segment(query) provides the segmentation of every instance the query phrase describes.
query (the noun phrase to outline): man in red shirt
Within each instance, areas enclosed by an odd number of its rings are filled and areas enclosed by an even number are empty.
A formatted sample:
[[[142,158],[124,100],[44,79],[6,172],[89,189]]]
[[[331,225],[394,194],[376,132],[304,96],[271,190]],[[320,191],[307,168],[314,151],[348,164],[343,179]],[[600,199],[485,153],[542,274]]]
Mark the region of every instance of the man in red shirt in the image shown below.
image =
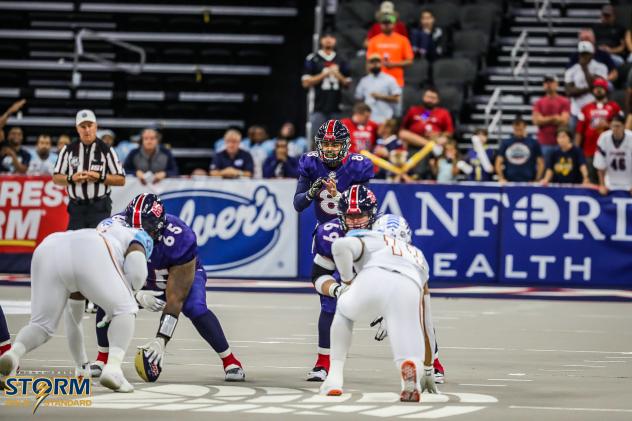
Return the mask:
[[[593,81],[592,92],[595,98],[595,101],[584,106],[579,113],[575,136],[575,144],[582,148],[588,165],[590,179],[594,183],[598,183],[597,174],[593,165],[593,159],[596,149],[597,141],[601,133],[609,129],[610,123],[615,115],[621,113],[621,107],[614,101],[610,101],[607,96],[608,82],[602,78],[598,78]]]
[[[371,108],[366,104],[361,102],[354,105],[351,118],[342,119],[341,121],[348,129],[350,133],[351,144],[349,153],[358,153],[363,150],[372,151],[376,143],[377,136],[378,124],[370,120],[371,112]]]
[[[430,137],[442,134],[452,135],[454,131],[452,118],[448,110],[438,106],[439,102],[439,95],[436,89],[427,87],[423,94],[422,105],[410,107],[404,117],[399,132],[399,136],[405,143],[414,148],[422,148],[428,142]]]
[[[543,84],[545,95],[536,101],[533,107],[532,114],[532,120],[534,124],[538,126],[537,140],[541,147],[545,161],[551,153],[557,149],[557,132],[559,128],[567,126],[570,114],[570,101],[565,97],[557,94],[558,82],[556,75],[548,75],[544,77]]]

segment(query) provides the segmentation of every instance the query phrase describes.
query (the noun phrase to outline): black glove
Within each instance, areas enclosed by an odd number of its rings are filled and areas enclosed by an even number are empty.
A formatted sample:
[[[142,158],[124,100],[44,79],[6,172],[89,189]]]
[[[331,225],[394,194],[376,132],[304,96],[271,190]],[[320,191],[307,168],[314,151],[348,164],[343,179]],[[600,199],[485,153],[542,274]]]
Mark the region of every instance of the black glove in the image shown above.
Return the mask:
[[[309,200],[313,200],[315,196],[319,193],[325,183],[325,179],[323,178],[319,178],[313,182],[307,192],[307,197]]]
[[[370,327],[373,327],[378,326],[378,328],[374,339],[377,341],[381,341],[385,339],[388,335],[387,333],[386,324],[383,319],[383,317],[380,317],[371,322]]]

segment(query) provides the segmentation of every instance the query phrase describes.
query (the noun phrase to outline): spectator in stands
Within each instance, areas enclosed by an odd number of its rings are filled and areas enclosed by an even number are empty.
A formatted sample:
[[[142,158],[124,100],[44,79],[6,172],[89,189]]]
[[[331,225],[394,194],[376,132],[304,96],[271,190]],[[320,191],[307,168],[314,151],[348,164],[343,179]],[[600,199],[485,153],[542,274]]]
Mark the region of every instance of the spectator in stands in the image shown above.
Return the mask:
[[[625,109],[626,121],[625,125],[627,130],[632,130],[632,66],[627,75],[626,81],[625,94],[624,107]]]
[[[275,150],[273,154],[266,159],[263,165],[263,178],[298,178],[298,169],[299,163],[298,159],[289,155],[288,141],[283,138],[278,138],[275,143]]]
[[[9,131],[7,137],[7,141],[3,143],[0,149],[0,172],[5,172],[17,174],[26,174],[31,157],[29,152],[22,148],[23,136],[23,130],[19,127],[12,127]]]
[[[176,162],[170,150],[161,145],[161,135],[156,129],[144,129],[141,134],[141,143],[139,147],[131,152],[127,157],[124,164],[124,168],[127,174],[134,175],[140,180],[142,184],[153,183],[157,183],[167,177],[173,177],[178,175],[178,170]]]
[[[583,153],[580,148],[574,145],[572,140],[571,133],[568,129],[562,127],[557,131],[556,140],[559,146],[549,156],[546,162],[546,171],[544,177],[541,181],[541,184],[546,186],[550,183],[589,184],[588,171]]]
[[[579,62],[565,71],[565,88],[567,96],[571,98],[571,117],[568,124],[573,132],[582,107],[594,100],[591,90],[592,84],[595,77],[607,78],[607,67],[593,59],[594,53],[594,47],[589,41],[580,41],[578,45]]]
[[[267,129],[261,125],[254,125],[249,128],[248,135],[249,135],[248,144],[249,142],[248,148],[244,147],[250,154],[254,163],[254,169],[253,178],[262,178],[262,168],[265,160],[274,153],[275,147],[275,142],[269,138]]]
[[[583,149],[587,164],[590,178],[594,183],[598,182],[597,174],[593,165],[593,159],[595,152],[598,139],[601,133],[609,129],[610,123],[615,116],[621,112],[619,105],[614,101],[608,100],[607,81],[600,78],[596,78],[593,83],[592,92],[595,100],[582,108],[579,116],[575,134],[575,144]]]
[[[3,130],[10,116],[16,113],[23,107],[26,102],[24,98],[13,103],[0,117],[0,145],[5,139],[5,134]]]
[[[437,157],[430,160],[433,174],[437,182],[444,183],[455,182],[460,171],[457,165],[459,161],[458,151],[456,142],[450,138],[443,146],[441,154]]]
[[[314,112],[310,115],[311,129],[310,140],[322,124],[329,119],[336,119],[340,117],[341,89],[348,87],[351,82],[349,65],[335,52],[336,39],[331,33],[325,33],[321,36],[320,43],[321,49],[315,54],[308,55],[305,62],[301,85],[306,89],[315,88]]]
[[[509,138],[503,140],[499,148],[495,161],[495,169],[499,179],[499,182],[504,183],[508,181],[515,182],[533,182],[540,179],[544,171],[544,161],[539,143],[529,135],[527,133],[527,124],[519,114],[514,120],[512,125],[513,133]]]
[[[129,140],[125,139],[119,141],[115,147],[115,151],[119,157],[119,159],[124,163],[128,155],[134,150],[138,148],[141,136],[137,134],[132,136],[131,136]]]
[[[438,106],[440,102],[438,91],[432,87],[425,88],[422,98],[422,105],[410,107],[403,118],[399,133],[399,137],[407,146],[411,156],[420,150],[432,138],[442,135],[452,136],[454,132],[454,127],[452,118],[448,110]],[[431,178],[432,176],[429,165],[429,157],[427,157],[416,166],[414,171],[417,177],[421,179]]]
[[[114,145],[115,139],[115,135],[113,131],[108,129],[103,129],[105,130],[99,130],[97,133],[97,137],[101,139],[105,144],[111,147],[115,146]],[[121,159],[120,156],[119,159]]]
[[[221,151],[215,153],[211,161],[210,170],[210,175],[218,177],[227,178],[252,177],[254,170],[254,165],[252,157],[250,153],[240,148],[242,136],[238,130],[234,129],[230,129],[224,134],[225,148]]]
[[[594,60],[605,65],[608,71],[608,76],[607,78],[611,85],[618,79],[619,75],[617,68],[617,64],[613,61],[609,53],[605,51],[595,48]],[[588,28],[579,31],[578,41],[588,41],[595,47],[596,40],[595,39],[595,35],[592,29]],[[570,57],[568,67],[575,65],[579,60],[579,53],[575,52]]]
[[[46,134],[40,134],[37,139],[36,144],[36,148],[29,163],[27,174],[39,175],[40,174],[49,175],[53,174],[58,155],[50,150],[52,150],[52,140],[50,135]]]
[[[557,129],[568,126],[570,111],[570,101],[565,97],[557,94],[558,82],[556,75],[548,75],[544,77],[543,84],[545,95],[536,101],[533,106],[532,115],[532,121],[538,128],[538,132],[537,137],[540,144],[545,161],[547,160],[549,154],[556,149],[556,143]]]
[[[381,25],[382,20],[384,16],[396,16],[396,21],[393,30],[397,33],[403,36],[408,37],[408,30],[405,23],[398,19],[399,15],[395,8],[393,2],[389,1],[385,1],[381,3],[380,8],[376,14],[376,21],[370,28],[367,35],[367,42],[375,36],[380,34],[382,32]]]
[[[354,153],[358,153],[363,150],[372,151],[375,146],[377,138],[378,124],[370,120],[371,116],[371,109],[367,104],[360,102],[353,106],[351,117],[342,119],[341,121],[348,129],[350,133],[351,144],[349,152]]]
[[[622,55],[625,51],[625,46],[624,42],[625,34],[625,30],[616,23],[615,11],[612,5],[603,5],[601,12],[601,18],[600,22],[594,25],[593,30],[595,34],[597,48],[609,54],[617,66],[621,66],[624,62]]]
[[[296,136],[296,130],[295,125],[291,122],[285,122],[281,127],[278,134],[277,138],[273,140],[275,143],[275,149],[276,147],[276,141],[283,139],[287,141],[288,145],[288,153],[290,157],[300,157],[304,153],[308,152],[309,146],[306,138],[302,136]]]
[[[69,135],[67,134],[60,134],[57,139],[56,148],[56,150],[57,154],[61,153],[62,149],[67,145],[71,143],[71,139]]]
[[[465,160],[470,168],[464,171],[468,175],[468,179],[472,181],[492,181],[494,173],[494,149],[487,147],[488,135],[487,129],[479,128],[474,133],[471,140],[473,147],[468,150]]]
[[[419,27],[412,29],[410,38],[414,54],[416,56],[425,58],[431,62],[444,55],[444,45],[445,39],[443,30],[435,25],[435,18],[433,14],[430,10],[423,10],[421,13]]]
[[[380,19],[382,32],[369,40],[367,51],[367,58],[371,58],[375,53],[382,57],[382,70],[386,73],[394,77],[400,87],[404,87],[404,68],[412,64],[414,56],[410,42],[407,37],[394,32],[394,24],[396,21],[396,15],[385,15]]]
[[[606,195],[612,190],[626,191],[632,194],[632,167],[631,163],[632,149],[632,132],[624,129],[624,120],[623,116],[619,114],[614,117],[611,122],[609,131],[605,132],[600,136],[595,157],[594,164],[598,171],[599,181],[599,194]]]
[[[368,59],[368,74],[361,79],[356,87],[355,96],[356,100],[361,101],[371,107],[371,120],[379,124],[394,116],[397,110],[402,91],[394,77],[382,71],[382,58],[380,54],[374,53]]]

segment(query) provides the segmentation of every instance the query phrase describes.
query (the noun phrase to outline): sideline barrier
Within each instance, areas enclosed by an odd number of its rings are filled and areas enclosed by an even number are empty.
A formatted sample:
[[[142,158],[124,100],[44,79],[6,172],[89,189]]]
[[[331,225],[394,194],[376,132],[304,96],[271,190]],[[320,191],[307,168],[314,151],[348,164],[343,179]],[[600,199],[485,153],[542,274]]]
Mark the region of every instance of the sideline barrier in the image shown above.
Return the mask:
[[[423,250],[429,262],[432,282],[486,283],[596,287],[632,287],[632,197],[626,192],[617,192],[605,197],[590,189],[565,187],[501,186],[494,184],[392,184],[372,183],[371,187],[378,197],[381,212],[401,213],[411,224],[415,244]],[[174,178],[152,186],[143,186],[134,178],[128,178],[125,188],[113,188],[113,210],[121,211],[133,196],[151,190],[162,196],[168,212],[178,215],[191,225],[198,236],[201,257],[209,277],[280,279],[309,278],[311,270],[311,234],[316,223],[312,208],[298,216],[291,205],[296,182],[292,180],[236,180]],[[2,177],[0,181],[0,272],[27,272],[32,247],[24,247],[23,241],[40,241],[48,233],[63,229],[67,223],[62,192],[44,177]]]

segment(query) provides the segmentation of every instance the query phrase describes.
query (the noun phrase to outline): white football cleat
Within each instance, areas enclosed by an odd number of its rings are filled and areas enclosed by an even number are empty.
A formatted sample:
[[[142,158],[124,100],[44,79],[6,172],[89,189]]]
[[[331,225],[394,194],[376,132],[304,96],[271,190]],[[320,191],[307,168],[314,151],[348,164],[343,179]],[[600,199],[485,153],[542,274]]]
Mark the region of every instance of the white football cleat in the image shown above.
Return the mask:
[[[415,363],[409,360],[405,360],[401,366],[401,370],[402,390],[400,396],[400,402],[420,402],[420,393],[417,382],[417,371]]]
[[[327,371],[324,367],[316,366],[308,373],[307,381],[311,381],[322,382],[326,380],[328,373]]]
[[[3,354],[0,358],[0,375],[5,376],[13,375],[16,373],[19,363],[19,358],[14,354],[13,350],[9,350]]]
[[[246,376],[243,368],[238,365],[234,364],[229,364],[225,369],[225,382],[241,382],[245,381]]]
[[[100,378],[100,384],[116,392],[124,393],[128,393],[133,392],[134,388],[126,379],[120,367],[115,367],[111,365],[106,364],[102,372]]]

